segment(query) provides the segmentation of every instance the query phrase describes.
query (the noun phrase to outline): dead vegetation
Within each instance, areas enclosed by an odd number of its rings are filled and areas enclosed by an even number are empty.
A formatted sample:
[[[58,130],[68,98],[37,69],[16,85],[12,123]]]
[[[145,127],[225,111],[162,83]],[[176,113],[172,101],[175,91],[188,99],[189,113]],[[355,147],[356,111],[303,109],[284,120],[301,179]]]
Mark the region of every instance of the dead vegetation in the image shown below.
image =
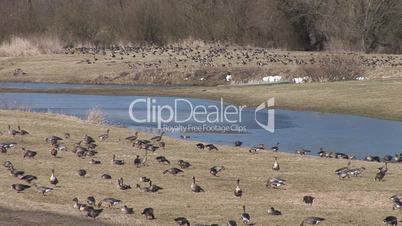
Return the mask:
[[[91,125],[85,122],[52,114],[31,113],[0,110],[0,128],[6,129],[8,124],[21,126],[31,133],[25,137],[23,145],[19,144],[8,152],[0,154],[0,162],[11,161],[17,169],[38,176],[37,184],[48,186],[52,167],[60,183],[45,197],[31,188],[19,194],[9,188],[11,184],[20,182],[20,178],[12,177],[3,167],[0,172],[2,198],[0,204],[4,208],[21,213],[28,209],[37,213],[26,213],[29,219],[22,216],[13,218],[12,223],[18,225],[30,224],[39,215],[48,222],[54,222],[54,214],[64,215],[57,223],[80,225],[89,225],[83,213],[73,208],[72,198],[77,197],[81,202],[91,195],[99,200],[108,196],[123,200],[119,207],[106,208],[99,218],[91,221],[101,224],[122,225],[176,225],[173,219],[184,215],[192,224],[199,223],[207,224],[216,223],[223,226],[231,218],[239,223],[243,205],[247,205],[247,209],[256,225],[297,225],[307,216],[318,216],[326,218],[325,225],[347,226],[356,225],[380,225],[385,216],[398,214],[392,210],[392,203],[388,198],[399,192],[402,183],[397,177],[402,173],[402,169],[399,164],[389,164],[389,173],[382,182],[374,181],[374,176],[381,163],[367,162],[356,160],[352,161],[352,167],[366,167],[365,172],[360,176],[342,180],[335,175],[334,170],[347,165],[347,160],[318,158],[266,151],[258,154],[250,154],[247,148],[219,146],[219,151],[197,151],[194,142],[173,139],[168,137],[162,138],[166,143],[166,149],[148,153],[147,166],[138,168],[131,164],[136,155],[144,156],[144,151],[132,147],[123,139],[134,132],[121,128]],[[86,134],[94,137],[105,133],[106,129],[111,129],[108,139],[98,143],[96,159],[101,161],[100,165],[89,164],[90,158],[79,158],[72,152],[74,145]],[[142,193],[135,189],[123,191],[117,188],[117,178],[123,177],[126,184],[134,186],[142,176],[150,177],[154,183],[163,188],[162,192],[155,194]],[[67,131],[71,137],[63,142],[68,151],[61,151],[55,159],[48,151],[49,145],[44,142],[44,138],[53,135],[62,136]],[[179,175],[174,176],[161,174],[167,168],[175,166],[180,159],[191,162],[192,166]],[[267,189],[265,185],[266,179],[279,176],[287,180],[285,188],[275,189]],[[36,159],[22,159],[21,145],[38,152]],[[192,175],[197,178],[197,183],[203,187],[206,193],[198,194],[192,193],[190,187]],[[154,207],[156,220],[147,220],[140,213],[145,207]],[[224,165],[226,170],[220,173],[218,178],[210,175],[209,170],[213,165]],[[240,185],[243,191],[242,199],[233,195],[237,178],[241,180]],[[266,211],[271,206],[281,211],[284,215],[275,217],[268,216]],[[171,161],[171,166],[160,164],[154,158],[162,154]],[[114,153],[118,159],[124,159],[126,164],[119,166],[109,164]],[[303,203],[304,195],[311,195],[316,198],[312,207]],[[134,215],[124,215],[120,209],[124,205],[134,208]],[[280,166],[280,172],[271,171],[271,165],[277,155]],[[0,137],[1,142],[19,141],[4,133]],[[83,168],[87,170],[88,176],[81,178],[76,175],[76,171]],[[99,177],[105,173],[110,174],[113,178],[112,182],[103,180]],[[8,221],[10,215],[0,214],[0,222]],[[149,139],[154,135],[139,133],[140,138]]]

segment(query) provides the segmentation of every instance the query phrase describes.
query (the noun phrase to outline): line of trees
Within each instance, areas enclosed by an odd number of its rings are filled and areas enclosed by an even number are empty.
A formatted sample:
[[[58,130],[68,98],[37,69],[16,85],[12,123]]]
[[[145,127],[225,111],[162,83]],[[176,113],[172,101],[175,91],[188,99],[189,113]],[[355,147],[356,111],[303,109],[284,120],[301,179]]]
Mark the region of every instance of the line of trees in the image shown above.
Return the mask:
[[[98,45],[108,45],[120,43],[145,43],[162,44],[189,39],[209,41],[219,41],[240,44],[294,50],[312,50],[335,49],[353,50],[369,52],[389,52],[398,53],[402,52],[402,0],[241,0],[62,0],[0,0],[0,41],[5,41],[14,36],[46,35],[60,38],[65,44],[76,45],[89,44]]]

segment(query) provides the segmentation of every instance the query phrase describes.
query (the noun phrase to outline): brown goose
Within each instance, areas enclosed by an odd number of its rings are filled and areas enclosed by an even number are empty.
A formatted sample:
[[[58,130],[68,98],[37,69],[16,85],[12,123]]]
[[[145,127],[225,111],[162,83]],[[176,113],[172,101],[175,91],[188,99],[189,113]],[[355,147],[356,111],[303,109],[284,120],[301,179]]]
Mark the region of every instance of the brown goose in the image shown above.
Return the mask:
[[[130,208],[125,205],[121,208],[121,211],[125,214],[134,214],[134,212],[133,208]]]
[[[237,197],[241,197],[243,193],[241,188],[240,187],[240,180],[238,177],[236,187],[234,193],[235,196]]]
[[[279,163],[278,163],[276,155],[274,158],[275,158],[273,165],[272,164],[272,169],[275,171],[279,171],[280,169]]]
[[[174,221],[180,226],[190,226],[190,223],[187,218],[183,217],[177,217],[179,218],[175,218]]]
[[[37,152],[31,150],[27,150],[24,148],[22,148],[22,150],[24,153],[23,158],[34,158],[37,154]]]
[[[34,185],[39,193],[41,193],[44,197],[45,195],[45,194],[50,192],[54,189],[52,188],[43,186],[39,186],[35,184]]]
[[[12,183],[11,188],[17,192],[18,193],[19,193],[31,187],[31,186],[23,184],[13,184]]]
[[[37,180],[37,177],[32,175],[25,175],[20,178],[20,179],[28,183],[30,183],[34,180]]]
[[[50,182],[51,184],[56,186],[57,185],[59,181],[55,175],[54,173],[54,169],[51,170]]]
[[[108,139],[110,130],[108,128],[106,132],[107,133],[98,136],[99,141],[106,141],[104,140]]]
[[[271,207],[267,210],[267,214],[269,215],[276,216],[282,215],[281,211],[277,210],[273,207]]]
[[[210,168],[210,174],[214,176],[217,176],[218,173],[226,169],[225,168],[224,166],[212,166],[214,167]]]
[[[154,212],[153,208],[145,208],[141,214],[145,216],[147,218],[145,219],[151,220],[155,219]]]
[[[157,192],[163,189],[163,188],[156,185],[152,183],[151,179],[149,182],[149,188],[150,192]]]
[[[170,168],[164,171],[163,174],[170,173],[168,174],[176,175],[176,174],[184,172],[183,170],[173,167],[171,168]]]
[[[315,198],[311,196],[308,195],[303,197],[303,202],[307,204],[312,205]]]
[[[126,137],[125,139],[129,141],[134,142],[136,139],[137,141],[138,135],[138,130],[137,132],[136,130],[135,135]]]
[[[111,161],[112,165],[124,165],[124,160],[120,160],[116,159],[116,155],[114,154],[113,153],[112,160]]]
[[[83,177],[85,177],[87,175],[87,171],[84,169],[80,169],[77,171],[78,175],[78,176]]]
[[[188,162],[183,160],[178,160],[178,163],[177,164],[181,167],[179,168],[185,169],[190,167],[192,165]]]
[[[170,164],[170,161],[164,156],[158,156],[155,158],[159,163],[166,164]]]
[[[118,180],[118,187],[122,190],[126,190],[131,189],[131,186],[127,184],[124,184],[123,179],[121,176]]]
[[[8,134],[14,137],[19,134],[19,131],[13,129],[12,130],[10,125],[9,124],[8,127]]]
[[[162,132],[161,135],[153,137],[149,140],[157,142],[161,141],[163,136],[165,132]]]
[[[197,193],[201,192],[205,192],[205,191],[202,187],[197,184],[196,185],[195,178],[193,175],[192,179],[192,183],[190,187],[192,192]]]
[[[321,223],[321,222],[325,220],[325,219],[320,217],[316,217],[310,216],[312,217],[306,217],[308,218],[304,219],[300,225],[300,226],[304,226],[304,224],[317,225]]]

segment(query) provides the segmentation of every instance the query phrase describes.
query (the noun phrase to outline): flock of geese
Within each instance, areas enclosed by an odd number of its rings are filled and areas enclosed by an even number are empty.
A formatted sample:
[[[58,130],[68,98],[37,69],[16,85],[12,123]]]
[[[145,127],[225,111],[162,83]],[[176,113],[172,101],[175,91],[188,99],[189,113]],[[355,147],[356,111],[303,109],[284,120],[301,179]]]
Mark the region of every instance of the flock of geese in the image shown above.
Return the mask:
[[[288,52],[275,52],[262,48],[254,48],[240,47],[218,44],[213,44],[204,46],[177,46],[173,45],[157,46],[148,45],[134,46],[87,47],[67,48],[63,51],[67,54],[84,55],[86,58],[81,63],[94,64],[100,59],[110,62],[120,61],[126,63],[129,70],[146,69],[152,69],[156,70],[163,69],[183,69],[204,67],[224,69],[234,67],[255,67],[260,68],[275,65],[320,65],[331,64],[340,59],[330,54],[318,54],[314,53],[300,54]],[[344,52],[343,55],[352,57],[357,60],[358,64],[368,67],[397,67],[402,66],[401,58],[397,56],[375,56],[359,55],[355,53]],[[186,79],[192,79],[187,76]]]
[[[21,170],[17,170],[12,162],[7,160],[3,164],[10,175],[20,179],[22,183],[15,183],[11,185],[11,189],[18,193],[22,192],[33,187],[41,194],[45,196],[53,191],[62,180],[56,176],[55,169],[50,169],[49,185],[40,185],[36,184],[37,177]],[[90,196],[85,200],[80,201],[76,196],[72,198],[72,207],[82,212],[87,216],[93,218],[97,218],[106,208],[121,205],[124,201],[111,197],[107,197],[97,201],[94,196]],[[133,136],[129,136],[125,138],[134,147],[145,150],[145,154],[141,158],[138,154],[132,163],[136,167],[146,167],[148,160],[147,152],[154,152],[160,148],[165,148],[165,143],[163,140],[163,133],[148,140],[140,138],[137,131]],[[320,148],[319,156],[329,158],[336,158],[349,159],[348,166],[335,170],[335,174],[342,180],[348,178],[359,176],[365,169],[364,167],[356,168],[351,168],[351,160],[353,157],[342,153],[332,152],[327,152]],[[102,164],[102,162],[93,158],[97,153],[97,148],[96,139],[85,134],[72,151],[78,157],[91,157],[90,164]],[[63,144],[63,140],[70,140],[70,133],[65,133],[63,138],[53,135],[47,137],[43,140],[50,145],[50,154],[55,158],[60,151],[67,151],[67,147]],[[153,183],[150,177],[143,176],[139,180],[144,185],[136,184],[135,188],[140,192],[151,193],[156,193],[164,189]],[[179,168],[173,167],[167,169],[162,173],[176,175],[184,172],[184,170],[192,166],[190,162],[179,160],[177,164]],[[269,189],[279,189],[288,183],[284,178],[274,177],[267,180],[265,186]],[[19,136],[22,144],[24,136],[31,135],[28,131],[24,130],[19,126],[13,130],[9,124],[7,133],[15,139]],[[242,205],[243,211],[239,215],[238,221],[246,225],[254,225],[250,214],[247,210],[245,205]],[[377,181],[382,181],[388,171],[388,163],[394,160],[387,157],[383,167],[378,168],[378,172],[374,178]],[[310,216],[301,221],[301,226],[306,225],[317,225],[324,221],[324,217]],[[193,175],[190,188],[193,193],[197,193],[208,192],[198,183]],[[152,207],[145,207],[141,213],[146,219],[151,220],[156,219],[156,213]],[[244,192],[240,184],[240,179],[239,177],[234,185],[233,196],[240,198],[243,196]],[[402,211],[402,196],[395,195],[391,197],[393,209],[398,209]],[[17,145],[16,141],[15,142],[0,143],[0,147],[1,153],[6,153]],[[199,143],[194,146],[199,150],[207,149],[211,151],[218,151],[219,149],[213,144],[208,144]],[[123,177],[117,178],[117,188],[121,190],[128,190],[133,188],[130,185],[125,183]],[[23,154],[23,158],[35,159],[37,152],[22,147]],[[190,226],[190,221],[185,217],[178,217],[173,219],[179,226]],[[213,166],[210,170],[211,176],[216,176],[221,172],[225,170],[225,166]],[[277,216],[282,215],[282,211],[278,210],[271,206],[266,212],[269,216]],[[395,216],[388,216],[383,221],[388,225],[397,225],[398,221]],[[114,153],[111,160],[111,165],[123,165],[128,163],[123,160],[118,159]],[[134,209],[124,204],[121,208],[121,213],[129,215],[134,214]],[[160,155],[154,159],[161,164],[170,165],[171,162],[164,156]],[[302,200],[307,205],[313,205],[315,197],[306,194]],[[273,171],[280,171],[280,166],[278,157],[274,157],[272,168]],[[258,145],[258,146],[250,148],[249,152],[255,154],[265,149],[264,145]],[[97,141],[104,141],[108,139],[110,135],[110,130],[108,129],[105,134],[102,134],[97,137]],[[225,224],[228,226],[237,226],[239,222],[235,219],[231,219]],[[85,177],[87,173],[85,169],[79,169],[76,174],[81,177]],[[302,149],[295,152],[303,156],[311,151]],[[270,149],[275,152],[279,151],[279,142]],[[105,180],[111,180],[112,176],[104,174],[100,177]],[[235,141],[233,146],[242,146],[242,141]],[[203,224],[194,224],[197,226],[207,226]],[[369,161],[376,161],[371,159],[365,159]]]

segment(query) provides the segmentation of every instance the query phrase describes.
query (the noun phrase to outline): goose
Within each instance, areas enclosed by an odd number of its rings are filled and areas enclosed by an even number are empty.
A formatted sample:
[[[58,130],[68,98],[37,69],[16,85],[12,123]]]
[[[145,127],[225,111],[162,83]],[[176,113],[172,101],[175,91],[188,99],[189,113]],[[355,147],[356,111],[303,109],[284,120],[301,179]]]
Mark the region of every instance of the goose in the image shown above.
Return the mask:
[[[8,126],[8,134],[14,137],[19,134],[20,134],[20,132],[16,130],[10,128],[12,127],[9,125]]]
[[[51,135],[53,136],[50,136],[46,138],[45,139],[46,143],[56,144],[60,141],[63,140],[63,139],[57,136]]]
[[[274,145],[270,148],[275,152],[279,151],[279,144],[281,143],[277,142],[276,145]]]
[[[183,217],[177,217],[179,218],[175,218],[174,221],[180,226],[190,226],[190,223],[187,218]]]
[[[392,200],[393,204],[393,210],[397,209],[402,210],[402,200],[400,196],[399,195],[395,195],[390,198]]]
[[[88,217],[95,218],[99,216],[103,211],[103,209],[99,209],[89,208],[90,209],[86,210],[87,214]]]
[[[296,150],[295,152],[300,155],[306,155],[306,153],[310,153],[311,151],[312,150],[301,149],[300,150]]]
[[[327,153],[322,147],[318,150],[320,150],[318,153],[319,156],[322,157],[326,157]]]
[[[22,176],[20,179],[28,183],[30,183],[34,180],[35,180],[39,179],[35,176],[31,175],[24,175],[26,176]]]
[[[311,196],[308,195],[303,197],[303,202],[307,204],[312,205],[315,198]]]
[[[164,156],[157,156],[156,159],[159,163],[166,164],[170,164],[170,161]]]
[[[211,150],[215,150],[218,151],[218,149],[215,145],[211,144],[208,144],[204,146],[209,149],[211,152]]]
[[[19,193],[31,187],[31,186],[23,184],[13,184],[12,183],[11,188],[17,192],[18,193]]]
[[[243,206],[243,212],[240,216],[240,217],[244,224],[248,224],[246,225],[250,224],[250,215],[246,212],[246,208],[244,204]]]
[[[192,183],[190,187],[192,192],[197,193],[201,192],[205,192],[205,191],[202,187],[197,184],[196,185],[195,178],[193,175],[192,179]]]
[[[69,139],[71,137],[70,133],[64,133],[64,137],[65,139]]]
[[[136,139],[137,141],[138,136],[138,132],[139,131],[135,132],[135,135],[126,137],[125,139],[129,141],[134,142]]]
[[[161,135],[153,137],[149,140],[154,141],[158,142],[162,140],[162,136],[163,136],[165,132],[162,132]]]
[[[116,155],[114,154],[113,154],[111,163],[113,164],[111,165],[124,165],[124,160],[120,160],[116,159]]]
[[[151,220],[155,219],[154,212],[153,208],[147,207],[149,208],[144,208],[143,212],[141,214],[145,216],[147,218],[145,219]]]
[[[260,151],[265,150],[265,148],[264,144],[261,144],[255,147],[253,147],[249,149],[249,153],[256,153]]]
[[[189,139],[191,137],[187,135],[180,135],[180,138],[183,139]]]
[[[123,179],[121,176],[118,180],[118,187],[122,190],[126,190],[131,189],[131,186],[127,184],[124,184]]]
[[[185,169],[190,167],[192,165],[188,162],[183,160],[178,160],[178,163],[177,164],[181,167],[179,168]]]
[[[205,145],[201,143],[197,143],[196,145],[196,149],[197,148],[201,150],[203,150],[205,147]]]
[[[134,164],[137,168],[145,165],[145,164],[147,160],[147,151],[145,151],[145,153],[144,158],[140,158],[138,154],[136,157],[136,159],[134,159]]]
[[[56,186],[58,183],[59,182],[57,178],[54,173],[54,169],[51,170],[50,182],[51,184]]]
[[[75,199],[74,197],[72,201],[74,202],[73,208],[76,209],[80,209],[81,205],[79,202],[78,198],[75,197]]]
[[[102,174],[101,177],[102,179],[109,180],[113,178],[108,174]]]
[[[398,223],[398,219],[394,216],[387,216],[383,221],[386,225],[397,226]]]
[[[212,166],[214,167],[210,168],[210,174],[214,176],[217,176],[218,173],[226,169],[225,168],[224,166]]]
[[[148,187],[142,187],[138,184],[136,184],[136,187],[138,191],[143,192],[151,192],[150,188]]]
[[[276,189],[281,187],[285,185],[286,185],[286,180],[279,178],[275,178],[276,177],[272,178],[268,178],[267,182],[266,183],[266,187],[268,188],[272,188]]]
[[[11,175],[15,177],[19,177],[23,176],[25,172],[23,171],[19,171],[15,169],[13,165],[11,165],[9,169]]]
[[[157,192],[163,189],[163,188],[153,184],[151,180],[149,182],[149,188],[150,192]]]
[[[3,165],[5,167],[8,169],[10,169],[12,166],[13,168],[13,166],[12,162],[7,160],[7,161],[4,162]]]
[[[24,153],[23,158],[34,158],[37,154],[37,152],[31,150],[27,150],[24,148],[22,148],[22,150]]]
[[[58,148],[54,147],[51,147],[53,148],[49,150],[51,151],[49,151],[52,156],[56,158],[58,153]]]
[[[276,216],[281,215],[282,215],[281,211],[274,209],[274,207],[270,207],[267,211],[267,214],[270,215]]]
[[[375,178],[375,181],[382,181],[386,174],[388,170],[387,165],[387,163],[384,163],[386,164],[382,167],[378,168],[379,170],[380,171],[376,174]]]
[[[241,197],[243,193],[241,188],[240,187],[240,180],[238,177],[236,187],[234,191],[234,195],[237,197]]]
[[[150,178],[146,177],[147,176],[143,176],[139,178],[140,181],[146,183],[150,182]]]
[[[121,203],[121,200],[116,199],[114,198],[108,197],[106,198],[105,198],[101,201],[99,202],[98,207],[102,207],[100,206],[104,203],[106,203],[109,207],[114,206],[115,206]]]
[[[91,164],[97,165],[102,163],[100,162],[102,161],[98,160],[92,159],[88,162]]]
[[[41,193],[44,197],[45,195],[45,194],[50,192],[54,189],[52,188],[43,186],[39,186],[35,184],[34,185],[39,193]]]
[[[96,200],[94,196],[91,196],[87,197],[87,204],[90,206],[95,206],[96,204]]]
[[[165,150],[166,144],[166,143],[162,141],[157,144],[159,145],[155,147],[155,146],[153,147],[155,150],[152,151],[155,151],[156,149],[160,148],[163,148],[161,149]]]
[[[237,226],[237,224],[235,220],[229,220],[227,224],[227,226]]]
[[[280,169],[279,163],[278,163],[276,155],[275,158],[274,156],[275,160],[272,167],[272,170],[277,171],[281,170]]]
[[[107,129],[105,134],[99,135],[98,138],[99,141],[106,141],[104,140],[108,139],[110,130],[108,129]]]
[[[19,134],[21,137],[21,141],[23,141],[23,136],[29,135],[30,133],[28,131],[24,130],[21,129],[19,125],[18,124],[18,128],[17,126]]]
[[[121,208],[121,211],[125,214],[129,214],[127,215],[131,214],[134,214],[134,212],[133,208],[130,208],[125,205]]]
[[[243,142],[236,140],[238,141],[234,141],[234,146],[236,147],[240,147],[243,143]]]
[[[86,134],[85,134],[83,138],[84,145],[85,144],[89,145],[95,143],[95,140],[90,136]]]
[[[325,219],[320,217],[316,217],[310,216],[312,217],[308,217],[304,219],[300,225],[300,226],[304,226],[304,224],[317,225],[321,223],[321,222],[325,220]]]
[[[88,172],[84,169],[79,169],[77,172],[80,177],[85,177],[87,173]]]

